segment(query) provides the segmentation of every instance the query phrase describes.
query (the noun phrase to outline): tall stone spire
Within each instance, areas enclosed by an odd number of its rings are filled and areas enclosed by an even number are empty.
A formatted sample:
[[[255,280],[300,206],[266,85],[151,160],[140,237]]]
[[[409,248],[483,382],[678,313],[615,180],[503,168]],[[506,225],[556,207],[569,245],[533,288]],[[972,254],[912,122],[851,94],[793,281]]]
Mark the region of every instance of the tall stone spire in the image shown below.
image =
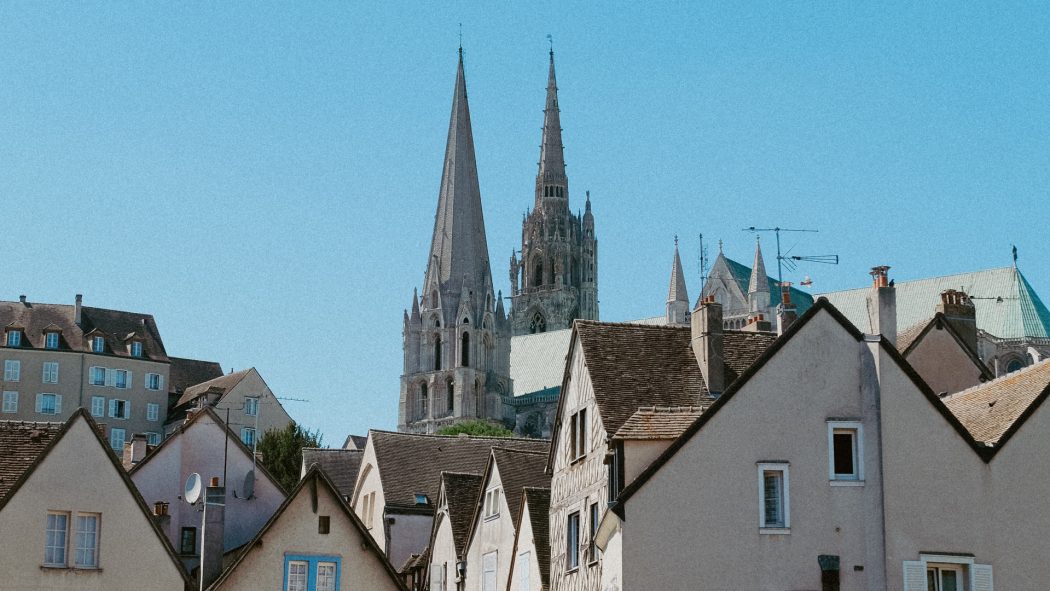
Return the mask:
[[[676,235],[674,256],[668,296],[666,304],[667,324],[688,324],[689,301],[684,273],[680,258],[678,244],[678,238]]]
[[[551,49],[550,54],[549,70],[540,158],[536,184],[536,209],[540,208],[544,198],[555,198],[567,203],[568,195],[560,119],[553,52]]]
[[[492,292],[492,284],[467,95],[462,54],[460,50],[448,135],[432,241],[425,282],[425,293],[436,288],[442,296],[441,306],[446,312],[446,321],[459,307],[459,297],[465,288],[480,296],[484,292]],[[436,307],[437,302],[431,302],[429,307]]]
[[[756,236],[756,245],[755,256],[750,279],[748,293],[748,298],[750,311],[754,313],[764,313],[769,306],[770,301],[769,280],[765,268],[759,240]]]

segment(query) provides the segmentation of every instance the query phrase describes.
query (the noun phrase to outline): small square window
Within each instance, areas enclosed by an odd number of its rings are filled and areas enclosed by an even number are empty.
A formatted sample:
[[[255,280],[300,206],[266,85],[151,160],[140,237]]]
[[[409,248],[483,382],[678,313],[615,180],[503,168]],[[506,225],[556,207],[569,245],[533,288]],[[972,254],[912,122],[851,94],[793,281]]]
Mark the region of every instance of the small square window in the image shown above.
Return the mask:
[[[58,332],[48,332],[45,336],[45,349],[58,349],[60,336]]]
[[[861,423],[856,421],[828,421],[829,480],[834,485],[844,486],[853,485],[861,485],[864,479],[863,462],[863,428]]]
[[[790,526],[789,483],[788,463],[760,463],[758,467],[759,483],[759,521],[760,533],[786,533]]]
[[[105,349],[105,341],[104,337],[100,336],[96,336],[91,338],[91,349],[93,353],[104,353]]]
[[[318,534],[330,534],[330,516],[323,515],[318,517]]]

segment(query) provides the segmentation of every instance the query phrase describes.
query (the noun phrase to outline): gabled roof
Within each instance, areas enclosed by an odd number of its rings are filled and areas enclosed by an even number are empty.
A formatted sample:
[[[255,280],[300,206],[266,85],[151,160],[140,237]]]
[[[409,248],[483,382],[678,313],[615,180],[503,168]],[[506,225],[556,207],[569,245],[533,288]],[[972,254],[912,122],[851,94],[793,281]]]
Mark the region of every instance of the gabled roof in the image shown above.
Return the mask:
[[[677,439],[632,482],[625,487],[612,508],[622,519],[624,503],[632,496],[708,423],[716,418],[719,410],[729,403],[757,372],[821,311],[827,312],[845,331],[859,342],[865,337],[854,325],[825,298],[820,299],[800,318],[752,365]],[[879,338],[880,349],[893,359],[913,384],[979,457],[986,462],[990,462],[997,449],[988,447],[978,442],[900,354],[895,347],[885,339]]]
[[[678,438],[702,413],[705,407],[641,407],[620,427],[612,439],[618,440],[665,440]]]
[[[954,340],[971,361],[981,372],[985,380],[992,380],[994,376],[988,368],[980,359],[978,355],[948,320],[943,313],[938,312],[927,321],[913,326],[897,335],[897,349],[906,359],[931,330],[938,329],[946,331]]]
[[[0,501],[4,498],[12,487],[49,445],[63,428],[64,423],[54,422],[0,421],[0,460]]]
[[[492,447],[497,446],[514,449],[546,451],[549,444],[547,440],[488,437],[423,435],[372,430],[370,436],[387,507],[415,510],[421,509],[415,502],[415,494],[426,494],[432,503],[436,501],[441,472],[481,473],[484,469]],[[432,505],[422,509],[432,511]]]
[[[523,491],[524,502],[523,507],[527,506],[535,545],[536,559],[541,578],[542,588],[548,589],[550,585],[550,542],[549,529],[550,489],[526,487]],[[516,535],[521,531],[519,526]],[[520,514],[517,520],[520,524]],[[513,561],[516,556],[512,556]]]
[[[999,378],[957,393],[943,399],[948,408],[955,414],[976,440],[990,446],[1002,447],[1015,431],[1014,427],[1028,417],[1050,393],[1050,359]]]
[[[676,236],[673,262],[667,302],[689,302],[685,277],[679,253],[678,245]]]
[[[213,388],[223,391],[219,399],[234,388],[249,374],[255,369],[253,368],[247,369],[220,376],[209,380],[186,388],[176,404],[176,407],[189,403]]]
[[[243,546],[244,549],[236,559],[208,589],[216,589],[233,573],[257,545],[262,545],[266,535],[276,522],[280,520],[288,508],[305,491],[309,494],[319,494],[323,491],[331,495],[332,499],[342,510],[344,516],[363,538],[362,547],[382,562],[384,568],[398,587],[406,591],[405,585],[395,568],[391,565],[384,552],[378,546],[368,530],[340,495],[335,486],[319,466],[313,466],[290,493],[281,505],[251,541]]]
[[[751,282],[752,268],[726,257],[720,253],[719,257],[723,259],[745,297],[749,292]],[[790,289],[791,298],[796,307],[796,311],[800,316],[814,304],[814,296],[793,286]],[[777,279],[767,276],[767,285],[769,293],[779,298],[780,291]],[[773,303],[780,300],[776,299]]]
[[[570,328],[541,333],[515,336],[511,337],[510,370],[514,393],[516,397],[553,387],[560,387],[572,332]]]
[[[526,451],[494,447],[484,473],[482,490],[487,490],[494,468],[499,471],[503,498],[507,504],[515,529],[519,526],[518,520],[520,513],[521,491],[526,487],[550,488],[551,476],[545,472],[548,454],[548,450]],[[475,505],[467,545],[469,546],[483,517],[484,499],[480,495]]]
[[[162,532],[143,498],[107,442],[103,438],[102,431],[85,408],[78,408],[52,437],[47,445],[9,488],[6,495],[0,499],[0,512],[13,499],[21,488],[54,450],[75,423],[82,420],[94,437],[98,445],[99,457],[104,457],[108,460],[159,541],[162,545],[177,571],[188,585],[192,582],[188,573],[176,554],[167,536]],[[71,490],[69,495],[76,495]]]
[[[475,474],[448,472],[441,472],[441,485],[444,489],[449,521],[454,543],[456,556],[461,557],[465,555],[466,549],[475,508],[479,501],[483,484],[483,477],[479,474]]]
[[[364,436],[349,434],[344,442],[343,449],[354,449],[363,451],[367,442],[367,436]]]
[[[941,301],[941,292],[950,289],[960,289],[969,295],[975,307],[977,328],[997,337],[1007,339],[1028,337],[1045,338],[1050,337],[1050,312],[1018,269],[1012,266],[994,269],[907,281],[895,281],[898,328],[910,327],[928,318]],[[871,288],[867,287],[822,294],[848,318],[862,328],[867,328],[867,315],[866,298]]]
[[[59,350],[92,353],[90,346],[84,336],[93,331],[98,331],[106,337],[106,354],[124,357],[131,357],[125,346],[125,337],[135,332],[143,337],[143,359],[161,362],[169,361],[153,316],[146,314],[89,307],[81,307],[81,324],[75,323],[75,306],[69,305],[2,301],[0,305],[0,326],[17,325],[25,328],[21,348],[44,348],[44,328],[61,330]]]
[[[347,498],[352,497],[363,455],[363,450],[303,448],[302,453],[303,466],[307,471],[314,464],[319,465],[334,484],[341,495]]]
[[[170,357],[170,362],[168,392],[180,394],[188,387],[223,376],[223,370],[219,363],[216,362],[174,357]]]

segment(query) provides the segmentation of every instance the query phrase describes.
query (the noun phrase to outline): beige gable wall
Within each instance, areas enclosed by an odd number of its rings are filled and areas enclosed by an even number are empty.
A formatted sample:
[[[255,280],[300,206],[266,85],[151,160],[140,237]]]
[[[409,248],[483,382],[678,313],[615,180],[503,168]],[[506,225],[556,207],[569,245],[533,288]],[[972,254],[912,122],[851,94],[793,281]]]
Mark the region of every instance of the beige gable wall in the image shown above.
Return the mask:
[[[371,435],[369,435],[354,492],[352,506],[354,511],[365,525],[370,526],[369,532],[380,548],[387,552],[385,535],[383,527],[383,517],[385,502],[382,486]],[[365,499],[370,493],[374,493],[374,505],[371,509],[370,515],[365,515]]]
[[[0,554],[0,588],[14,590],[96,590],[133,589],[174,591],[184,589],[184,579],[139,505],[85,421],[78,419],[0,512],[0,529],[4,540]],[[70,512],[70,538],[69,563],[73,561],[75,515],[80,512],[100,514],[99,529],[99,571],[41,568],[44,561],[46,515],[49,510]]]
[[[310,491],[306,488],[302,490],[265,534],[261,544],[255,545],[224,581],[213,589],[232,590],[278,589],[284,580],[285,557],[291,555],[306,555],[316,557],[338,557],[341,561],[339,591],[366,591],[399,590],[398,586],[383,565],[381,558],[366,546],[364,536],[354,527],[341,508],[335,495],[322,483],[317,483],[317,513],[312,512]],[[330,516],[330,534],[318,534],[318,518],[322,515]]]
[[[907,360],[932,389],[936,393],[946,392],[953,393],[979,384],[982,375],[980,370],[955,339],[946,329],[934,327],[908,352]]]
[[[497,552],[496,589],[505,589],[508,578],[514,541],[515,528],[513,523],[515,516],[511,515],[506,499],[506,491],[503,487],[497,467],[493,462],[492,471],[481,492],[479,503],[483,511],[487,492],[497,487],[500,491],[499,512],[498,516],[486,518],[483,512],[477,515],[467,552],[467,591],[479,591],[483,589],[483,557],[488,553]]]
[[[507,578],[507,586],[499,588],[508,591],[543,591],[543,587],[538,564],[538,560],[528,506],[523,499],[522,506],[522,514],[516,541],[511,554],[513,558],[513,564]],[[527,575],[523,575],[526,568],[521,559],[523,553],[528,553]],[[523,585],[525,577],[528,585]]]
[[[624,589],[678,589],[685,580],[701,589],[820,589],[819,554],[841,555],[843,591],[882,588],[882,518],[879,512],[879,474],[877,402],[872,388],[863,386],[861,362],[866,356],[869,379],[874,369],[868,344],[856,342],[827,312],[820,312],[763,367],[628,502],[622,540]],[[827,419],[855,418],[863,422],[865,485],[857,487],[829,486]],[[790,535],[771,535],[759,533],[759,462],[788,461]]]
[[[451,525],[447,511],[447,506],[443,506],[435,516],[436,528],[431,546],[431,555],[429,568],[430,576],[430,581],[434,581],[433,574],[439,570],[444,570],[446,585],[445,590],[440,590],[431,585],[431,591],[454,591],[457,587],[455,582],[458,558],[455,552],[455,548]]]
[[[268,430],[285,428],[292,420],[256,369],[252,368],[237,385],[224,395],[215,407],[217,414],[225,420],[227,408],[229,411],[229,425],[239,436],[243,428],[255,428],[258,418],[257,437],[261,438]],[[245,397],[256,397],[260,398],[258,417],[251,416],[245,414]]]

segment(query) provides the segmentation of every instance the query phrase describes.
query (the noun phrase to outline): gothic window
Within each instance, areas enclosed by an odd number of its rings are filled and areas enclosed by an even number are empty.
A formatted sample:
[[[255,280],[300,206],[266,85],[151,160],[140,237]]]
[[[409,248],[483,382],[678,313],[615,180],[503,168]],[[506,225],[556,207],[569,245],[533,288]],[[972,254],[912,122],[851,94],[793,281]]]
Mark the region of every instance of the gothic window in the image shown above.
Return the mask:
[[[576,286],[580,284],[579,265],[575,258],[570,259],[571,271],[571,277],[572,285]]]
[[[542,333],[546,331],[546,322],[544,317],[540,311],[536,311],[530,321],[529,329],[531,334]]]
[[[1021,359],[1014,358],[1007,363],[1006,370],[1007,373],[1011,373],[1019,370],[1024,367],[1024,363]]]
[[[438,293],[435,289],[431,292],[431,296],[430,307],[433,308],[437,308],[438,306]]]
[[[468,332],[463,332],[461,339],[461,366],[465,367],[469,367],[470,336]]]
[[[543,284],[543,270],[544,270],[542,261],[538,261],[535,266],[534,274],[532,278],[532,286],[534,287],[539,286]]]
[[[455,388],[453,380],[448,380],[446,385],[447,387],[447,406],[448,414],[453,414],[454,410],[454,394]]]
[[[434,336],[434,370],[441,370],[441,339],[440,335],[436,334]]]
[[[419,390],[419,398],[417,412],[417,418],[420,419],[426,418],[428,405],[428,388],[426,383],[421,383]]]

